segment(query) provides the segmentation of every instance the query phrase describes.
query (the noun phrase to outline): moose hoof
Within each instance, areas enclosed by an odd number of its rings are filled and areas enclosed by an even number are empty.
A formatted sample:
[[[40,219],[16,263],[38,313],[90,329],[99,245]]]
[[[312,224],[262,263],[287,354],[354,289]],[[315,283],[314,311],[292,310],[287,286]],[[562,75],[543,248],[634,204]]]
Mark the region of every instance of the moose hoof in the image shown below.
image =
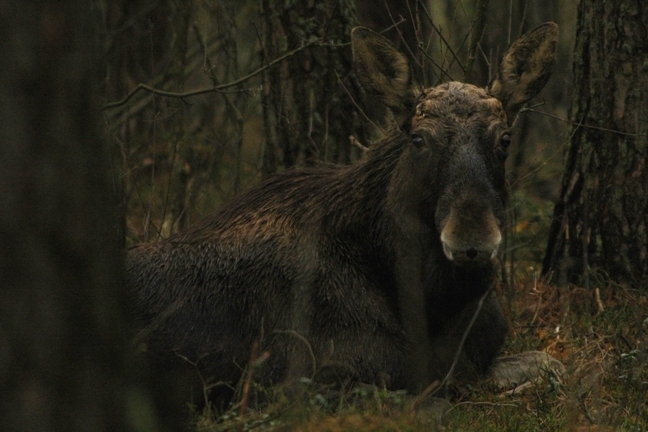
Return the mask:
[[[536,382],[541,378],[549,376],[559,378],[565,373],[565,367],[561,362],[545,352],[535,351],[529,351],[518,354],[509,356],[500,357],[496,359],[491,369],[490,378],[494,385],[500,390],[506,390],[513,389],[518,390]]]

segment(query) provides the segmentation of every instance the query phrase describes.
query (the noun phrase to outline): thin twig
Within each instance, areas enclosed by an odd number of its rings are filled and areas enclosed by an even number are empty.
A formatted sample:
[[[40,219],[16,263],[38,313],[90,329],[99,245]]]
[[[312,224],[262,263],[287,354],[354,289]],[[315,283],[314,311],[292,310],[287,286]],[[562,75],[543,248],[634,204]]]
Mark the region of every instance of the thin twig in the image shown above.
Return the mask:
[[[477,307],[467,327],[462,336],[462,338],[457,348],[453,362],[450,369],[447,373],[441,384],[447,386],[449,380],[452,376],[457,365],[459,361],[460,356],[468,336],[483,306],[483,304],[487,297],[490,295],[494,288],[494,282],[490,288],[486,290],[486,291],[479,300]]]
[[[138,84],[134,89],[121,100],[103,105],[100,109],[105,110],[121,106],[128,102],[128,100],[140,90],[145,90],[158,95],[162,96],[178,98],[184,98],[214,92],[218,92],[240,84],[254,77],[274,65],[313,45],[322,45],[319,41],[314,41],[303,45],[295,49],[288,52],[265,65],[246,75],[234,81],[228,83],[181,93],[165,91],[151,87],[142,83]]]
[[[479,300],[475,311],[463,334],[454,356],[452,364],[449,370],[441,382],[437,380],[432,383],[416,398],[412,404],[412,409],[419,405],[422,401],[442,387],[447,385],[454,372],[457,365],[464,346],[468,336],[483,306],[483,304],[487,297],[491,294],[494,289],[494,284],[492,284],[490,288],[486,290],[486,291]]]
[[[410,407],[413,411],[417,409],[420,404],[429,396],[435,393],[441,385],[441,381],[435,380],[429,385],[415,398]]]
[[[393,22],[393,20],[392,19],[393,24],[378,33],[381,34],[381,35],[389,31],[394,28],[399,28],[397,27],[406,21],[404,17],[400,16],[400,20],[397,22]]]
[[[431,57],[423,47],[422,45],[419,45],[419,48],[424,56],[437,68],[452,81],[454,81],[453,77],[441,66]],[[441,76],[440,78],[437,74],[437,78],[441,81]]]
[[[457,407],[466,405],[473,406],[481,406],[502,407],[519,407],[519,404],[506,402],[498,402],[476,401],[478,402],[472,401],[463,401],[452,405],[447,412],[449,412]]]
[[[600,289],[597,287],[595,290],[595,300],[597,305],[598,313],[600,313],[604,312],[604,308],[600,295]]]
[[[391,21],[396,28],[397,32],[398,32],[399,38],[402,41],[405,48],[409,53],[412,59],[418,63],[418,66],[421,66],[420,62],[419,62],[411,48],[405,40],[400,28],[396,26],[396,22],[392,14],[388,4],[387,0],[384,0],[384,5],[387,12]],[[399,14],[401,21],[404,21],[404,17]]]
[[[298,339],[302,341],[306,347],[311,358],[312,364],[312,371],[311,380],[313,379],[317,371],[317,361],[315,355],[309,342],[305,337],[294,330],[274,330],[274,333],[284,334],[288,334],[294,336]]]
[[[531,108],[527,108],[520,111],[521,112],[527,111],[529,112],[541,114],[560,121],[573,125],[581,127],[609,132],[625,136],[629,136],[634,137],[638,136],[638,134],[619,131],[617,130],[600,127],[589,125],[578,122],[573,122],[569,120],[559,117],[549,113],[536,110]]]
[[[464,37],[462,41],[457,50],[457,52],[461,52],[462,51],[464,46],[468,40],[471,33],[467,33]],[[455,58],[451,59],[446,68],[446,69],[450,70],[454,64],[454,62],[459,59]],[[444,55],[444,59],[445,61],[445,57]]]
[[[518,31],[518,36],[522,34],[523,32],[525,22],[528,9],[528,0],[524,0],[524,6],[520,21],[520,23]],[[509,40],[509,44],[510,46],[510,42]]]
[[[239,409],[239,419],[242,420],[245,416],[248,404],[250,391],[253,378],[254,374],[255,364],[258,356],[259,346],[258,341],[253,341],[250,351],[250,357],[249,362],[247,367],[247,371],[246,378],[244,383],[240,406]],[[243,431],[243,422],[241,421],[239,425],[239,431]]]
[[[446,40],[441,31],[437,28],[427,10],[423,1],[419,0],[419,4],[420,4],[430,24],[434,30],[439,36],[450,52],[455,60],[457,62],[464,73],[466,69],[460,60],[458,56],[452,48],[448,41]]]
[[[467,63],[464,72],[464,80],[467,82],[471,82],[473,65],[476,58],[477,49],[483,33],[485,25],[485,11],[488,4],[488,0],[477,0],[475,16],[471,28],[471,34],[469,46]]]
[[[350,135],[349,138],[350,143],[361,150],[363,152],[365,152],[369,150],[369,148],[365,146],[361,143],[352,135]]]
[[[213,388],[220,386],[229,386],[225,381],[219,381],[214,383],[210,383],[209,380],[204,378],[202,374],[198,365],[200,361],[205,355],[201,356],[195,361],[193,361],[177,352],[178,351],[174,351],[175,355],[193,367],[201,382],[204,401],[208,413],[212,412],[211,411],[211,406],[209,402],[209,391]]]
[[[328,33],[330,26],[337,11],[338,11],[340,0],[337,0],[332,12],[327,22],[323,33],[321,38],[320,38],[322,42],[324,41]]]
[[[373,121],[364,111],[361,107],[356,101],[350,91],[344,83],[336,70],[333,70],[340,84],[351,100],[356,108],[365,119],[384,135],[384,131],[382,127],[378,124]]]
[[[512,30],[513,10],[513,0],[510,0],[509,3],[508,25],[507,40],[507,45],[510,46],[511,44]]]

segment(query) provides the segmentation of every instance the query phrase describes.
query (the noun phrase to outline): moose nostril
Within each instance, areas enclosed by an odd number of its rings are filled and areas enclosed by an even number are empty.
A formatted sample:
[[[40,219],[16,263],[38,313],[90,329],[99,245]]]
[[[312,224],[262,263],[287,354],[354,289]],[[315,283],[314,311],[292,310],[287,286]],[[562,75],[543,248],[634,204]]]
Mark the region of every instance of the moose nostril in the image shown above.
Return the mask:
[[[478,255],[478,251],[476,249],[472,248],[471,248],[466,251],[466,255],[467,255],[469,259],[473,259]]]

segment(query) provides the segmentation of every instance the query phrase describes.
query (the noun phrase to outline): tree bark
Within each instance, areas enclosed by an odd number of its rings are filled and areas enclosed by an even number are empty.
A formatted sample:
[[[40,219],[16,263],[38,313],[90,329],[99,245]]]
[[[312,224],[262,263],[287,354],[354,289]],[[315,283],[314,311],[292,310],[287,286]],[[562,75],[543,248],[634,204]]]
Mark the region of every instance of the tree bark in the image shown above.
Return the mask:
[[[648,240],[646,228],[648,221],[648,170],[645,163],[648,153],[648,109],[645,102],[648,98],[648,33],[648,6],[638,0],[580,0],[574,59],[574,92],[570,115],[572,123],[560,198],[555,205],[554,215],[542,272],[561,284],[576,283],[588,286],[594,276],[639,285],[648,279]]]
[[[94,28],[92,2],[81,1],[0,0],[0,131],[0,245],[0,388],[0,431],[58,431],[175,430],[179,427],[172,410],[166,410],[163,418],[144,380],[136,372],[136,361],[131,355],[126,296],[120,281],[121,264],[116,216],[109,199],[108,153],[98,132],[93,84]]]
[[[285,169],[295,165],[312,165],[322,161],[330,161],[346,163],[353,159],[350,136],[355,136],[364,143],[363,130],[360,126],[361,115],[358,107],[360,92],[352,71],[352,57],[350,48],[343,44],[349,40],[351,29],[357,24],[354,3],[332,1],[320,2],[273,0],[263,0],[261,4],[265,29],[262,56],[264,62],[274,59],[283,52],[299,48],[302,44],[318,42],[288,59],[281,66],[269,71],[264,81],[263,107],[266,138],[263,172],[266,176],[278,168],[276,160],[281,160]],[[278,149],[282,158],[274,156]]]

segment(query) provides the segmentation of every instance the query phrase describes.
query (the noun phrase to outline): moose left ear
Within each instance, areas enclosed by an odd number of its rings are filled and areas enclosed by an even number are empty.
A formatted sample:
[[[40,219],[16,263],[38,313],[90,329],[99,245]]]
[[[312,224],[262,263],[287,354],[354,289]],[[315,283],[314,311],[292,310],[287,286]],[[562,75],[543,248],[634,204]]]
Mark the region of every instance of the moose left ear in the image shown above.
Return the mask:
[[[559,31],[558,25],[552,22],[548,22],[524,34],[512,44],[503,56],[495,76],[488,86],[489,93],[496,98],[501,101],[506,111],[509,125],[512,125],[519,111],[525,103],[536,95],[546,84],[553,70],[556,58],[556,48]]]

